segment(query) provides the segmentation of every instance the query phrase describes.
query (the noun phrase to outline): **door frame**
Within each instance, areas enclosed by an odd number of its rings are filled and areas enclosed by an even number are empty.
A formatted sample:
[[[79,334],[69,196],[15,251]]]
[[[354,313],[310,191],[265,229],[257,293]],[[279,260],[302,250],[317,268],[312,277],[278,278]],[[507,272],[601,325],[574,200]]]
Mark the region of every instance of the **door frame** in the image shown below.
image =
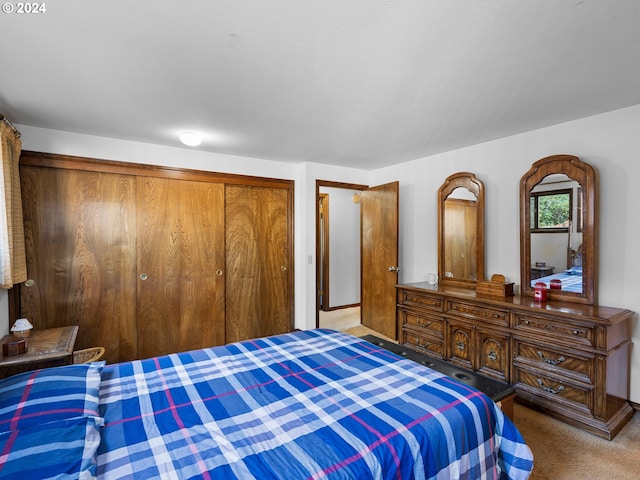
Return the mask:
[[[322,231],[321,227],[320,198],[320,187],[339,188],[349,190],[363,191],[369,188],[368,185],[339,182],[316,179],[315,197],[316,227],[316,277],[315,290],[316,294],[315,321],[316,328],[319,328],[319,320],[321,305],[320,297],[321,275],[321,270],[322,266],[320,261],[321,255],[321,237]],[[329,284],[327,279],[326,283],[327,289]]]
[[[329,241],[330,237],[329,226],[329,204],[330,198],[328,193],[319,193],[318,206],[319,217],[318,228],[318,253],[317,257],[318,261],[318,290],[317,294],[320,310],[325,311],[329,310],[330,297],[329,293],[330,287],[329,278],[330,280],[330,248]]]

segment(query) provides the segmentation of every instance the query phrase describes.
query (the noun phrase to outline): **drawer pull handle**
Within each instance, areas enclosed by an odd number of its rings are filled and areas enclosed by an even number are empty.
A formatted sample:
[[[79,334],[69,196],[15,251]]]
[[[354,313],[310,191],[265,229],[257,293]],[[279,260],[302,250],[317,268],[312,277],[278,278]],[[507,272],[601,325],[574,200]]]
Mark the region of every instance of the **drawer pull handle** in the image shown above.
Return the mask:
[[[550,387],[545,386],[543,380],[538,378],[537,381],[540,387],[545,391],[549,393],[556,394],[563,392],[565,389],[565,387],[561,385],[558,388],[554,389]]]
[[[491,360],[493,361],[497,360],[498,356],[496,352],[492,350],[488,353],[487,357]]]
[[[574,330],[573,333],[575,335],[579,335],[579,332],[576,330]]]
[[[545,358],[545,356],[542,351],[538,351],[537,354],[542,361],[551,365],[558,365],[565,361],[566,359],[565,357],[561,356],[556,359],[558,360],[553,360],[549,358]]]
[[[425,349],[428,349],[430,346],[431,342],[423,342],[418,339],[416,339],[416,344],[421,347]]]
[[[464,351],[466,347],[465,343],[461,341],[457,342],[457,349],[461,351]]]
[[[427,322],[421,321],[417,321],[418,325],[423,328],[428,328],[431,324],[432,323],[431,321]]]

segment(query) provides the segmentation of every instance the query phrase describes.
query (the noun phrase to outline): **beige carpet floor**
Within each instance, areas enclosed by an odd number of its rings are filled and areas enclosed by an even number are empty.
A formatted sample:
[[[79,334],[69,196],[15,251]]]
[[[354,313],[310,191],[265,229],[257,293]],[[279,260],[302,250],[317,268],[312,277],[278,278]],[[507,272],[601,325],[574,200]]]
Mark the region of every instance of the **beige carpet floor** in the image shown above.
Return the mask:
[[[609,441],[574,428],[548,416],[516,404],[514,413],[515,423],[534,455],[534,470],[529,480],[640,480],[640,414],[636,413],[629,422],[613,440]]]
[[[529,480],[640,480],[640,413],[636,413],[629,422],[613,440],[609,441],[585,432],[538,412],[516,403],[514,410],[515,423],[534,455],[534,470]],[[379,337],[383,336],[363,326],[357,326],[344,331],[355,336],[373,334]]]

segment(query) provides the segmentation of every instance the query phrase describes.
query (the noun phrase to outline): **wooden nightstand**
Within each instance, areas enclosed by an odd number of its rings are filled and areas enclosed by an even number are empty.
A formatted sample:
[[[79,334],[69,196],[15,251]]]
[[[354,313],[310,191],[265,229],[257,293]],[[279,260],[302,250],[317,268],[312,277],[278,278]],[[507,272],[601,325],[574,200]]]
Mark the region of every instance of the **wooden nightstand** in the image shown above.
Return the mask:
[[[73,363],[73,351],[78,330],[78,326],[70,326],[41,330],[32,330],[30,335],[27,339],[27,349],[25,353],[13,356],[3,356],[0,347],[0,378],[5,378],[15,374],[42,368],[64,365]],[[6,335],[0,341],[0,345],[13,339],[13,335]]]
[[[555,267],[551,266],[543,266],[545,267],[537,266],[531,266],[531,280],[534,280],[545,276],[552,275]]]

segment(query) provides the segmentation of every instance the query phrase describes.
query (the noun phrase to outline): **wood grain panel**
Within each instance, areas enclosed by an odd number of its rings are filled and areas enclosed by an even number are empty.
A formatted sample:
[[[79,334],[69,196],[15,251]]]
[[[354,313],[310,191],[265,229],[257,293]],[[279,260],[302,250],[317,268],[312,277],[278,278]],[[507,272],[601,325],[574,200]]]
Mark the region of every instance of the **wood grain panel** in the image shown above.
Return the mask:
[[[469,369],[473,369],[474,338],[475,338],[473,327],[456,323],[451,320],[450,325],[449,341],[450,339],[449,350],[449,360],[462,366]]]
[[[106,361],[133,359],[136,353],[135,261],[135,177],[123,175],[30,166],[21,166],[21,180],[25,228],[28,277],[35,282],[31,288],[20,286],[21,314],[29,319],[37,329],[76,325],[80,326],[76,343],[76,349],[104,345]]]
[[[477,233],[478,202],[458,199],[449,198],[444,203],[444,242],[447,247],[444,257],[444,273],[454,278],[477,280]]]
[[[292,287],[290,279],[292,274],[291,256],[289,191],[285,189],[248,186],[226,185],[226,227],[226,341],[231,342],[292,331]]]
[[[362,192],[361,200],[362,236],[362,284],[361,312],[362,324],[392,339],[398,338],[395,319],[396,303],[395,285],[398,281],[397,269],[389,270],[398,266],[398,222],[399,182],[373,187]]]
[[[223,344],[225,316],[224,301],[224,184],[145,177],[138,177],[138,274],[137,278],[138,304],[138,351],[141,358]]]
[[[477,354],[475,361],[475,369],[483,374],[501,381],[506,381],[509,377],[511,358],[509,350],[510,338],[509,334],[502,334],[489,329],[477,328],[476,334],[478,339]]]

